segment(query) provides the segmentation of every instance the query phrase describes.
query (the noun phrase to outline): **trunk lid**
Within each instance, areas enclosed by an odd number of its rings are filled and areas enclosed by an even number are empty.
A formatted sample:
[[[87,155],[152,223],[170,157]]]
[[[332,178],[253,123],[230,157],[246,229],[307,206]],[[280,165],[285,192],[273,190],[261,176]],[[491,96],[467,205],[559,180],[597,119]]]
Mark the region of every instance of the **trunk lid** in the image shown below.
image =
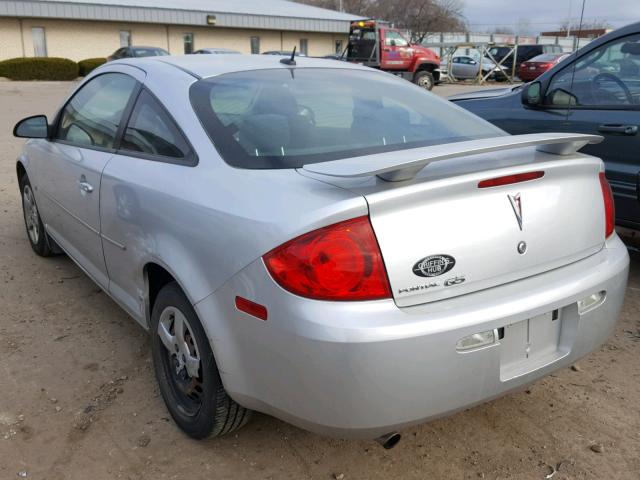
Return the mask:
[[[511,282],[563,266],[594,254],[603,247],[605,226],[603,201],[598,176],[601,166],[599,159],[578,154],[562,157],[520,148],[520,154],[515,151],[479,155],[431,165],[411,182],[396,183],[379,180],[334,179],[330,182],[362,194],[369,204],[370,218],[381,249],[396,304],[403,307],[441,300]],[[531,181],[479,189],[479,181],[509,175],[543,170],[545,176]]]

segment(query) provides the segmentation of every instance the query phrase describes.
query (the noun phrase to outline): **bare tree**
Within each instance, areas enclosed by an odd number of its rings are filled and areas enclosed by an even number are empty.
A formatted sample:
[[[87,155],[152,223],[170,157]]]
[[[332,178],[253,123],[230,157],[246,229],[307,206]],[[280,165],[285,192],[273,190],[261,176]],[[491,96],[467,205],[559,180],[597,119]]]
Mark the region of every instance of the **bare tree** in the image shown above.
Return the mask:
[[[509,27],[499,26],[487,32],[488,33],[499,34],[514,35],[515,31],[511,28]]]
[[[575,31],[581,30],[604,29],[611,28],[611,25],[605,20],[596,18],[591,20],[585,20],[580,24],[579,20],[573,20],[567,19],[562,22],[560,26],[559,31],[568,31],[566,30]]]
[[[466,31],[466,22],[462,12],[464,5],[462,0],[343,0],[344,11],[367,18],[374,18],[389,21],[396,27],[405,29],[410,32],[413,41],[418,42],[422,41],[428,33],[448,31]],[[325,8],[338,9],[339,0],[297,0],[301,2]]]

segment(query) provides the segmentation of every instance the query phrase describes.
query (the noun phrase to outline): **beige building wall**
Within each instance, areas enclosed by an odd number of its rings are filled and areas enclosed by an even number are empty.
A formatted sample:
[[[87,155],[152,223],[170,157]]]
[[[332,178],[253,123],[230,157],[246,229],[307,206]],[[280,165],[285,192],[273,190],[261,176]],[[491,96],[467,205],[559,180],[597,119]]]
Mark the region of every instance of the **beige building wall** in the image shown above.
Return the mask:
[[[87,21],[35,19],[22,19],[22,38],[20,32],[20,19],[0,18],[0,60],[24,56],[34,56],[32,27],[43,27],[45,31],[48,57],[63,57],[77,61],[88,58],[108,56],[120,47],[120,31],[130,31],[132,44],[165,48],[175,55],[184,54],[184,34],[191,32],[194,36],[194,49],[213,47],[229,48],[250,54],[250,40],[252,36],[260,37],[260,51],[277,50],[290,50],[295,45],[300,49],[300,39],[308,39],[308,55],[320,56],[335,52],[335,40],[341,40],[346,46],[347,35],[326,33],[284,32],[268,30],[255,30],[197,26],[171,26],[147,24]]]
[[[309,56],[322,56],[335,53],[336,49],[336,41],[341,41],[342,48],[346,47],[347,35],[304,32],[283,32],[283,50],[291,51],[294,45],[300,51],[301,46],[300,39],[307,39]]]
[[[0,59],[20,57],[23,56],[20,31],[20,21],[16,19],[0,18]]]

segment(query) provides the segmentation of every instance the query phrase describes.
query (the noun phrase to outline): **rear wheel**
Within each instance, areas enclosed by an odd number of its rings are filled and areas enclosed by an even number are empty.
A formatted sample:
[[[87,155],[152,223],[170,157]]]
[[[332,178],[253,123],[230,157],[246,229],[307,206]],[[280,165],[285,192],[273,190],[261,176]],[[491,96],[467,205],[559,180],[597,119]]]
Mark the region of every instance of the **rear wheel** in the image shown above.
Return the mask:
[[[415,84],[430,91],[433,87],[435,83],[432,73],[425,71],[420,71],[415,74],[414,79]]]
[[[23,216],[29,242],[35,253],[40,256],[47,257],[55,254],[54,248],[56,247],[53,241],[46,232],[37,207],[34,194],[33,189],[26,174],[20,180],[20,189],[22,198]]]
[[[165,404],[176,423],[187,435],[197,439],[226,434],[242,426],[248,421],[251,412],[238,404],[228,396],[223,386],[207,336],[192,306],[177,284],[173,282],[163,287],[158,294],[153,308],[151,324],[152,349],[155,372]]]

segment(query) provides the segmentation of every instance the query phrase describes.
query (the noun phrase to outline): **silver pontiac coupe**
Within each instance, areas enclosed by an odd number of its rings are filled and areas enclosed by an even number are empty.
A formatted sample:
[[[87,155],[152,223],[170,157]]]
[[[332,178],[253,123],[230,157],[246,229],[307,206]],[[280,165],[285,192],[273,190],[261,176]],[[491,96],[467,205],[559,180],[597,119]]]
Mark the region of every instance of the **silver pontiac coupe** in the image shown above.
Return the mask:
[[[458,107],[392,75],[348,63],[298,57],[195,55],[114,61],[95,70],[64,103],[54,118],[30,117],[15,125],[15,136],[30,138],[16,162],[28,239],[37,255],[67,254],[151,335],[155,371],[167,408],[181,429],[194,438],[226,434],[243,425],[255,409],[312,431],[340,437],[379,438],[387,449],[399,441],[396,430],[494,398],[571,364],[604,342],[614,330],[626,287],[629,257],[614,229],[613,201],[600,159],[576,152],[587,143],[601,141],[598,136],[567,134],[510,135]]]

